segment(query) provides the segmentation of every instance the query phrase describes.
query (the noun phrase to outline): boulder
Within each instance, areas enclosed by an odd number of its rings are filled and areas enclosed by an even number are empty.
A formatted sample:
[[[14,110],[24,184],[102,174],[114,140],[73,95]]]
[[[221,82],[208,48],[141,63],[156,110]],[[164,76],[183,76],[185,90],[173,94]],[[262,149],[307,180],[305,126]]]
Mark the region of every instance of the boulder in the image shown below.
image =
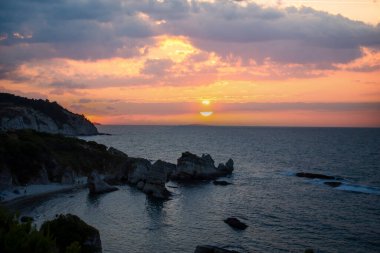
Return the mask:
[[[165,170],[166,177],[166,181],[168,181],[173,173],[175,172],[177,166],[176,165],[176,164],[171,163],[160,160],[157,160],[153,165],[153,166],[157,166],[161,168],[164,172]]]
[[[238,219],[233,217],[231,217],[226,219],[223,221],[232,227],[237,229],[242,230],[246,229],[248,226],[242,222]]]
[[[333,176],[329,176],[321,174],[311,173],[300,172],[295,174],[297,175],[295,176],[299,177],[303,177],[311,179],[324,179],[326,180],[337,179],[337,178]]]
[[[167,180],[167,173],[165,165],[163,162],[157,162],[151,166],[147,174],[146,180],[145,184],[143,188],[143,192],[154,197],[164,199],[168,199],[171,195],[169,191],[166,189],[165,184]]]
[[[334,188],[339,186],[342,185],[342,182],[332,181],[327,181],[329,182],[325,182],[323,183]]]
[[[238,253],[237,251],[229,250],[214,246],[206,245],[200,245],[198,246],[197,246],[194,252],[195,253]]]
[[[100,176],[95,172],[92,172],[90,176],[88,178],[88,186],[90,194],[98,194],[115,191],[119,189],[116,187],[111,186],[102,180]]]
[[[74,184],[75,182],[75,176],[73,171],[71,170],[66,170],[68,171],[64,171],[64,172],[61,179],[61,183],[64,184]]]
[[[116,156],[124,157],[128,157],[128,155],[121,151],[115,148],[111,147],[109,147],[108,150],[109,153]]]
[[[141,158],[129,158],[126,164],[126,167],[125,172],[127,173],[128,183],[132,184],[136,184],[140,181],[145,181],[147,177],[148,172],[152,166],[149,160]]]
[[[215,162],[209,154],[204,154],[200,157],[196,155],[189,152],[186,152],[181,154],[183,155],[177,160],[177,165],[176,169],[171,176],[171,180],[183,180],[206,179],[212,179],[229,174],[233,171],[233,163],[232,159],[229,160],[228,165],[221,164],[217,167],[215,167]]]
[[[227,185],[231,185],[232,183],[226,181],[222,181],[217,180],[213,181],[213,184],[216,185],[226,186]]]
[[[145,183],[143,181],[139,181],[136,186],[139,190],[142,190],[144,187]]]

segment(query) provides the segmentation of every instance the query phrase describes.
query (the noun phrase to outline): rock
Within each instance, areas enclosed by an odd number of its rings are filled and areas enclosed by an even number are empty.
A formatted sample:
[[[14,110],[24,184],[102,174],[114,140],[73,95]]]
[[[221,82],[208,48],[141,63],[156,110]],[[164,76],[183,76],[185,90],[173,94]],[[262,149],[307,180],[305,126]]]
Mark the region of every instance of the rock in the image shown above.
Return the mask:
[[[75,179],[73,178],[75,178],[74,174],[72,170],[68,170],[64,171],[61,179],[61,183],[64,184],[73,184],[75,183]]]
[[[326,180],[332,179],[336,179],[335,177],[331,176],[327,176],[327,175],[311,173],[300,172],[295,174],[297,175],[295,176],[299,177],[303,177],[311,179],[328,179]]]
[[[329,186],[334,187],[334,188],[339,186],[342,185],[342,182],[332,181],[327,181],[329,182],[325,182],[323,183]]]
[[[231,158],[227,161],[226,166],[229,170],[233,171],[234,167],[234,162]]]
[[[98,194],[115,191],[119,189],[116,187],[111,186],[102,180],[98,174],[95,171],[91,173],[91,174],[88,178],[88,186],[90,194]]]
[[[204,154],[200,157],[196,155],[189,152],[186,152],[181,154],[183,155],[177,160],[177,167],[171,176],[171,180],[183,180],[206,179],[213,179],[222,176],[226,175],[232,172],[233,168],[233,160],[229,161],[229,166],[222,164],[219,165],[217,169],[215,166],[215,162],[209,154]]]
[[[170,197],[171,193],[166,189],[165,184],[167,180],[167,173],[165,164],[161,161],[162,162],[156,162],[149,170],[144,187],[143,188],[143,192],[154,197],[163,199],[167,199]]]
[[[237,251],[229,250],[214,246],[206,245],[200,245],[198,246],[197,246],[194,252],[195,253],[238,253]]]
[[[217,180],[213,181],[213,184],[216,185],[226,186],[227,185],[231,185],[232,183],[225,181],[220,181]]]
[[[145,181],[147,176],[148,172],[152,166],[150,162],[146,159],[140,158],[129,158],[126,167],[125,172],[126,170],[128,181],[128,183],[133,184],[137,184],[140,180]]]
[[[111,147],[109,147],[108,151],[110,154],[122,157],[128,157],[128,155],[121,151],[115,148]]]
[[[142,190],[144,187],[145,183],[143,181],[139,181],[136,186],[139,190]]]
[[[164,170],[166,175],[166,181],[168,181],[173,173],[175,172],[177,166],[176,165],[176,164],[171,163],[160,160],[157,160],[153,165],[153,166],[157,166]]]
[[[66,252],[66,248],[76,241],[81,245],[82,251],[80,252],[95,253],[102,253],[102,248],[99,231],[95,228],[87,224],[82,220],[78,216],[70,214],[63,215],[61,214],[55,219],[51,221],[47,221],[42,224],[40,231],[46,235],[48,235],[55,239],[59,252]]]
[[[44,165],[38,172],[36,176],[32,177],[28,183],[31,184],[46,184],[50,183],[50,181],[48,177],[48,173]]]
[[[242,222],[238,219],[233,217],[230,217],[223,221],[232,227],[237,229],[242,230],[246,229],[248,226]]]

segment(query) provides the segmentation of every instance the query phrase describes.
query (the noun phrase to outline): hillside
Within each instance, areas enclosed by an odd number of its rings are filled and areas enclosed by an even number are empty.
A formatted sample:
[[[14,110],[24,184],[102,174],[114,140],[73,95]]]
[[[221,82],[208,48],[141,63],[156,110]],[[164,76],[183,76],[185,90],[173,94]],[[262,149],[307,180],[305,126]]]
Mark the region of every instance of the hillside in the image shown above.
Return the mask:
[[[43,184],[51,182],[64,183],[74,183],[75,178],[79,176],[86,176],[95,170],[102,172],[112,173],[125,161],[127,155],[113,149],[109,149],[105,146],[92,141],[88,142],[74,137],[66,137],[61,135],[38,132],[31,130],[17,130],[4,133],[0,133],[0,188],[6,188],[13,184],[18,185],[38,183]]]
[[[40,99],[30,99],[7,93],[0,93],[0,131],[20,129],[31,129],[42,132],[55,133],[74,136],[75,135],[93,135],[98,134],[96,127],[82,115],[76,114],[69,111],[58,104],[58,103]]]

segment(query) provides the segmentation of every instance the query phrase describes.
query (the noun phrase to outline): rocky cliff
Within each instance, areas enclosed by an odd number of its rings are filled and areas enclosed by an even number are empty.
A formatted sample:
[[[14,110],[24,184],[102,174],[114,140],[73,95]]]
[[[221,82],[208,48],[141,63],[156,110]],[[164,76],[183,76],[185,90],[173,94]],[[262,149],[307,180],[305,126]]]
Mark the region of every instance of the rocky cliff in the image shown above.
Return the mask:
[[[74,136],[75,135],[93,135],[98,134],[96,127],[82,115],[75,114],[67,110],[55,102],[51,102],[47,100],[35,99],[30,99],[6,93],[0,93],[0,131],[20,129],[32,129],[40,132],[55,133]]]

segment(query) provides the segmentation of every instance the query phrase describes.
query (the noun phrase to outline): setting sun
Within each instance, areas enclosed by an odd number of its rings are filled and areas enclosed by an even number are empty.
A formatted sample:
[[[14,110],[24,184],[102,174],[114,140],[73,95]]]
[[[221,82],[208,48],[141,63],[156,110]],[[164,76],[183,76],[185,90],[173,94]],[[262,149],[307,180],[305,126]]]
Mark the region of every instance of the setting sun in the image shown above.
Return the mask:
[[[206,111],[204,112],[200,112],[201,115],[205,117],[208,117],[212,115],[214,113],[210,111]]]

